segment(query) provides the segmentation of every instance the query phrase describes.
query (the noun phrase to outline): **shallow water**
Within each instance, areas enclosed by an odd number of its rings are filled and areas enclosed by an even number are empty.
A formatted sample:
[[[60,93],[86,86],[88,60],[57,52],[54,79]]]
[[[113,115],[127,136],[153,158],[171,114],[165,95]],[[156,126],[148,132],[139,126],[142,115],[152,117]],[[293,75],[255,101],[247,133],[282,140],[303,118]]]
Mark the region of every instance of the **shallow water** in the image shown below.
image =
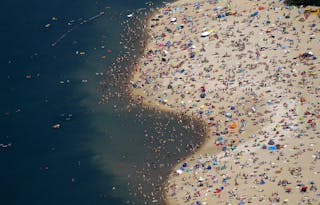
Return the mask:
[[[127,19],[126,15],[147,5],[142,0],[102,1],[42,1],[36,0],[15,2],[6,0],[0,3],[3,10],[0,15],[2,51],[0,57],[1,70],[0,81],[1,104],[0,109],[0,143],[9,147],[0,147],[0,173],[2,177],[0,188],[1,203],[13,205],[25,203],[30,204],[140,204],[146,200],[135,188],[140,187],[148,196],[154,191],[154,198],[159,198],[162,179],[177,159],[186,154],[186,144],[195,144],[203,130],[200,124],[196,125],[199,130],[191,131],[178,125],[176,116],[144,110],[138,106],[131,107],[130,112],[126,109],[128,101],[114,96],[106,103],[98,104],[105,89],[98,84],[102,81],[112,80],[105,76],[110,64],[121,51],[119,33],[123,30],[120,23]],[[105,10],[105,15],[90,22],[80,24],[83,20],[94,16]],[[50,45],[66,32],[66,36],[53,47]],[[53,124],[60,124],[60,129],[52,129]],[[182,148],[180,152],[176,150],[177,145]],[[190,120],[184,120],[184,124],[188,124]],[[164,164],[161,169],[158,164]],[[150,196],[146,201],[151,202]],[[83,51],[84,55],[79,54]]]

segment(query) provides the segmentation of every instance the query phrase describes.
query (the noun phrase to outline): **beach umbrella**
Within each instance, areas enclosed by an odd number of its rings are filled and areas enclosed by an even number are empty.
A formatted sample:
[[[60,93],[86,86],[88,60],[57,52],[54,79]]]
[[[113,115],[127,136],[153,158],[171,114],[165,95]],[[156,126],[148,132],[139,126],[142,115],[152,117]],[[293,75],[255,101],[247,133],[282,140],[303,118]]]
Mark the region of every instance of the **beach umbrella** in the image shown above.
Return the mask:
[[[195,2],[194,5],[194,6],[197,10],[198,8],[199,10],[200,4],[199,2]]]
[[[235,122],[233,122],[230,126],[231,129],[235,129],[237,126]]]
[[[307,186],[303,186],[301,189],[301,192],[306,192],[308,188]]]
[[[183,167],[187,167],[188,164],[185,162],[184,164],[183,162]]]

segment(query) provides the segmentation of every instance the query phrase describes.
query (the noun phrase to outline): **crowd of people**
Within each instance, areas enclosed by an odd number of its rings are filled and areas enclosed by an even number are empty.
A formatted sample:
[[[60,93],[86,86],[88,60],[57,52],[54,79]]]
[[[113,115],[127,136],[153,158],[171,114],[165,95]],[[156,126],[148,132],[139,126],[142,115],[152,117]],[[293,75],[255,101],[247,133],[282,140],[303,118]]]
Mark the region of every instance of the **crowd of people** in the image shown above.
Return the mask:
[[[281,1],[263,0],[259,1],[247,0],[235,1],[211,0],[194,2],[181,0],[165,7],[153,15],[147,27],[150,37],[143,56],[141,57],[131,80],[131,90],[145,105],[164,110],[169,110],[198,118],[206,123],[208,133],[205,144],[193,155],[185,159],[178,160],[178,164],[169,177],[165,185],[167,204],[320,204],[320,193],[317,187],[320,182],[319,172],[320,105],[319,54],[320,56],[319,13],[307,11],[304,7],[287,6]]]

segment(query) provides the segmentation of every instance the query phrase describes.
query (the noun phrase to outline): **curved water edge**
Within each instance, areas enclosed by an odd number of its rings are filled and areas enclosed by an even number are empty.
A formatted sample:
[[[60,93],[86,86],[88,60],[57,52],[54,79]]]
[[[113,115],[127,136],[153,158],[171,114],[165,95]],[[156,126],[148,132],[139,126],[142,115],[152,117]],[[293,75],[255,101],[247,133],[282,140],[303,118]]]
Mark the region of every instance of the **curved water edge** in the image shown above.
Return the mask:
[[[129,194],[136,195],[146,204],[164,204],[164,199],[163,190],[164,184],[173,168],[179,160],[187,157],[198,149],[203,143],[205,139],[206,128],[204,124],[201,120],[188,116],[173,110],[160,110],[156,107],[152,106],[148,106],[140,99],[136,98],[132,91],[132,87],[130,81],[141,56],[142,56],[147,44],[149,38],[148,33],[144,31],[146,25],[150,22],[150,18],[159,11],[155,8],[143,9],[133,13],[133,16],[123,23],[124,30],[122,33],[122,38],[121,43],[126,50],[117,57],[115,62],[111,64],[107,70],[107,74],[108,78],[101,82],[100,85],[102,96],[100,104],[112,104],[114,112],[117,113],[123,117],[127,113],[135,114],[139,123],[152,123],[145,131],[144,148],[147,153],[145,161],[140,167],[133,168],[137,176],[128,178],[129,182]]]
[[[157,102],[157,100],[161,94],[160,94],[156,92],[153,96],[153,91],[157,90],[158,86],[157,85],[162,85],[158,87],[160,87],[164,88],[163,90],[159,89],[159,91],[167,92],[166,91],[166,82],[164,81],[158,81],[155,79],[159,77],[158,75],[154,76],[153,77],[151,73],[150,75],[150,82],[153,82],[152,81],[157,83],[155,86],[154,84],[147,82],[149,81],[146,76],[148,75],[147,72],[153,72],[157,74],[158,70],[157,64],[151,64],[151,68],[150,69],[142,70],[140,78],[138,77],[133,80],[132,86],[134,86],[141,89],[138,91],[134,90],[136,89],[132,89],[132,93],[137,96],[138,100],[140,100],[142,105],[146,107],[150,107],[156,109],[161,109],[165,111],[169,111],[176,112],[180,113],[179,112],[178,110],[174,110],[171,108],[167,108],[171,105],[168,103],[169,106],[164,106],[167,102],[166,100],[161,106],[161,103],[157,104],[158,103],[154,103],[147,97],[152,96],[149,98]],[[263,102],[267,101],[268,100],[264,98],[262,94],[259,98],[259,99],[261,103],[262,109],[260,109],[260,105],[256,107],[256,105],[258,101],[253,100],[248,102],[248,107],[252,109],[255,114],[256,110],[263,110],[265,104]],[[259,129],[259,125],[258,127],[256,122],[251,125],[248,124],[248,127],[250,127],[250,131],[245,133],[243,137],[243,135],[240,131],[241,137],[240,142],[243,142],[244,139],[248,137]],[[180,186],[182,190],[185,184],[182,181],[178,180],[175,181],[177,182],[181,182]],[[168,72],[168,69],[164,69],[168,74],[164,74],[164,76],[169,76],[170,74],[170,69]],[[264,123],[266,119],[261,119],[261,121],[259,120],[260,125]],[[236,143],[232,142],[231,146],[234,146],[235,144]],[[273,121],[270,116],[270,122],[273,123]],[[180,102],[178,98],[175,103]],[[210,150],[210,154],[211,154],[213,150],[211,148]],[[248,118],[251,117],[251,114],[248,114]],[[153,47],[151,47],[151,51],[153,51]],[[147,84],[151,84],[148,88]],[[171,107],[180,107],[178,106],[174,106],[174,105]],[[206,149],[203,147],[199,148],[202,149]],[[147,66],[148,62],[144,64]],[[144,83],[144,78],[146,81],[146,83]],[[238,134],[236,138],[240,137]],[[212,148],[215,146],[213,145],[210,147]],[[145,99],[142,97],[141,96],[145,96]],[[191,188],[193,184],[194,183],[191,183]],[[154,60],[150,60],[151,63]],[[173,197],[175,193],[172,193]],[[160,30],[160,34],[161,32],[163,30]],[[161,25],[165,25],[163,24],[158,24]],[[163,29],[163,27],[159,28]],[[158,35],[156,34],[154,33],[154,35]],[[155,45],[155,47],[159,44]],[[161,58],[157,58],[160,59],[161,62]],[[171,79],[173,80],[173,76]],[[144,94],[144,90],[146,91]],[[249,121],[252,119],[248,119]],[[206,152],[202,152],[200,153],[204,153]],[[251,120],[254,121],[255,119]],[[166,59],[163,60],[166,61]],[[145,73],[143,72],[146,71]],[[168,88],[169,90],[169,85]],[[138,93],[141,92],[140,94]],[[167,97],[166,95],[165,98]]]

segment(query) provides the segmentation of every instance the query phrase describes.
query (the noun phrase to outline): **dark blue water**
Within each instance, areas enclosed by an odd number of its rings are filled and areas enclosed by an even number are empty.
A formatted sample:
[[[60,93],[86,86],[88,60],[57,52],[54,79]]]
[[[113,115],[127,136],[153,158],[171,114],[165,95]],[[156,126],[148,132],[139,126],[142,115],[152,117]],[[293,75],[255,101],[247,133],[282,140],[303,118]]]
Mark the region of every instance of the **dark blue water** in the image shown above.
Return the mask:
[[[0,4],[0,43],[1,47],[0,60],[1,73],[0,78],[0,190],[1,204],[12,205],[28,204],[37,205],[76,204],[80,205],[93,204],[141,204],[147,200],[135,190],[139,186],[144,187],[143,193],[149,194],[153,191],[157,199],[161,194],[161,184],[163,180],[158,176],[165,176],[177,159],[189,153],[184,148],[194,144],[196,139],[192,138],[195,132],[178,125],[176,116],[147,111],[138,106],[126,105],[127,101],[115,96],[107,102],[101,103],[101,97],[107,89],[100,82],[111,82],[112,78],[106,76],[111,64],[119,54],[124,52],[119,43],[121,39],[119,33],[125,31],[121,23],[128,19],[126,15],[139,9],[148,7],[143,0],[94,1],[85,0],[73,1],[67,0],[45,1],[36,0],[22,1],[2,0]],[[90,22],[82,23],[103,11],[106,14]],[[165,169],[152,165],[166,163]],[[159,152],[153,154],[154,148],[162,146]],[[59,130],[52,128],[56,124],[60,124]],[[66,36],[60,41],[58,40],[65,32]],[[177,146],[181,147],[182,151],[177,152]],[[130,111],[122,108],[131,106]],[[149,186],[153,181],[157,186]],[[153,199],[149,197],[146,204]],[[56,46],[50,46],[56,41]],[[157,6],[161,2],[154,2]],[[145,175],[147,179],[140,178]],[[185,120],[186,125],[190,122]]]

